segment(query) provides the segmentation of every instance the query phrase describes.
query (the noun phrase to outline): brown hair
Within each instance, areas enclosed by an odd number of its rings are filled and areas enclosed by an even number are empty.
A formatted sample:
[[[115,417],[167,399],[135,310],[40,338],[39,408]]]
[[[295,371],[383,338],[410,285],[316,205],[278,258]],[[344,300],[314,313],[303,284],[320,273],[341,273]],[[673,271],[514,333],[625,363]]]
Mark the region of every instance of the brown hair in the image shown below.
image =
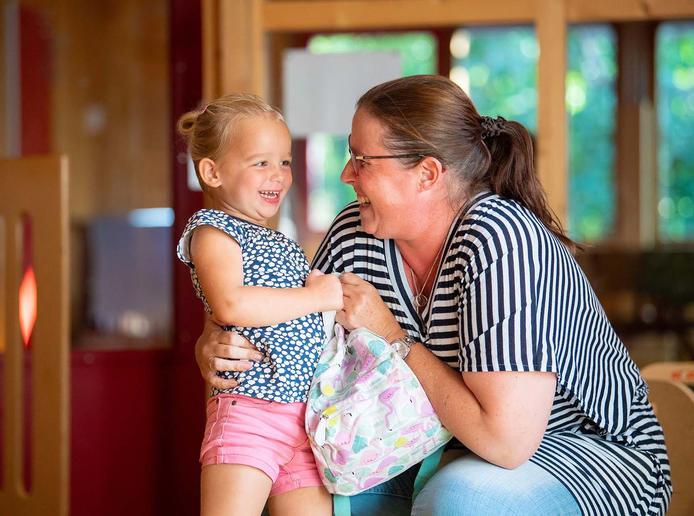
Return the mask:
[[[202,189],[208,191],[207,187],[201,179],[198,166],[201,159],[206,158],[216,161],[220,159],[231,139],[234,123],[243,118],[267,115],[274,116],[277,120],[285,122],[281,112],[256,95],[241,93],[224,96],[210,102],[195,110],[187,112],[180,117],[177,124],[177,130],[186,139],[188,151],[194,164],[197,177]]]
[[[534,213],[552,233],[560,239],[573,253],[577,245],[567,237],[558,219],[549,206],[543,189],[535,173],[531,135],[522,124],[501,118],[493,119],[479,115],[471,100],[458,85],[443,76],[421,75],[397,79],[373,87],[360,98],[356,105],[379,119],[385,128],[384,146],[393,153],[416,154],[435,157],[452,173],[448,185],[452,202],[459,204],[461,199],[487,189],[503,197],[513,199]],[[405,165],[415,165],[421,158],[402,158]]]

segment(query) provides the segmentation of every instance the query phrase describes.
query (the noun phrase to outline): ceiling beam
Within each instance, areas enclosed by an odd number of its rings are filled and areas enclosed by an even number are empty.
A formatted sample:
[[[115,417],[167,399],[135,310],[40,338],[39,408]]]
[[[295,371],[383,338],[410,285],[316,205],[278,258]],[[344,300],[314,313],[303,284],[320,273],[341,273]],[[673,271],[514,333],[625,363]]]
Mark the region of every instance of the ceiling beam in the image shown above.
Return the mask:
[[[263,29],[270,32],[307,32],[325,30],[345,31],[350,30],[366,30],[382,28],[395,29],[453,26],[472,24],[532,24],[536,18],[537,2],[529,0],[303,0],[264,0],[262,8],[262,19]],[[565,0],[567,23],[581,23],[605,21],[612,22],[640,20],[694,18],[694,0]]]

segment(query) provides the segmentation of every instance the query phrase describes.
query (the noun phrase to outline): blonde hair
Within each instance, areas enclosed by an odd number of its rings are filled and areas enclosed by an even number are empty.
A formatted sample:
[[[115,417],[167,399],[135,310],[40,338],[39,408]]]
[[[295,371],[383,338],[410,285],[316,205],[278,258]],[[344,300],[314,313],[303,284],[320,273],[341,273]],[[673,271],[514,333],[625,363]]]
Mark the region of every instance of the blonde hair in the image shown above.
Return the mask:
[[[186,139],[188,151],[192,159],[198,180],[202,189],[208,191],[207,185],[202,180],[199,170],[199,162],[205,157],[217,162],[223,155],[230,142],[234,125],[240,119],[258,116],[274,116],[277,121],[285,122],[284,117],[279,110],[271,106],[258,96],[244,93],[223,96],[204,105],[198,109],[187,112],[180,117],[177,123],[177,130]]]

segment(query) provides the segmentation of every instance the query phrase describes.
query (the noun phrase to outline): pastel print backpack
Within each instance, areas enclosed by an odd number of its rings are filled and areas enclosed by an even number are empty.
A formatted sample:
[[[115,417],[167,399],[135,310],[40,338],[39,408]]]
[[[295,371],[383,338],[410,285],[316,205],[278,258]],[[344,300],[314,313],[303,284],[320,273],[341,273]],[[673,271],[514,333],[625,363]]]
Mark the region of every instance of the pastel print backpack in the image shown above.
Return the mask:
[[[321,477],[328,491],[340,495],[353,495],[368,489],[395,476],[433,454],[438,453],[420,468],[420,474],[415,484],[415,494],[425,481],[435,470],[444,445],[453,437],[441,424],[416,376],[385,340],[366,329],[355,329],[346,338],[344,329],[338,324],[334,324],[334,336],[328,341],[319,361],[309,392],[306,414],[306,428]]]

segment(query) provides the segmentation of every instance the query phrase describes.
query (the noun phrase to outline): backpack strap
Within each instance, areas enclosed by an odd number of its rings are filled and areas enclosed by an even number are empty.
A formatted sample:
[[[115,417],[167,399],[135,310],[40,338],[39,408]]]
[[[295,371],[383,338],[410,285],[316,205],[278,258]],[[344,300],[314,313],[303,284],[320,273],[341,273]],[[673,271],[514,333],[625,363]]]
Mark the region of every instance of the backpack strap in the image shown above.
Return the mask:
[[[333,497],[333,516],[351,516],[351,505],[349,496],[346,496],[334,494]]]
[[[422,462],[419,470],[414,482],[412,500],[414,500],[420,492],[428,480],[433,476],[436,471],[444,451],[446,445],[444,444],[438,448],[435,452],[425,458]]]

